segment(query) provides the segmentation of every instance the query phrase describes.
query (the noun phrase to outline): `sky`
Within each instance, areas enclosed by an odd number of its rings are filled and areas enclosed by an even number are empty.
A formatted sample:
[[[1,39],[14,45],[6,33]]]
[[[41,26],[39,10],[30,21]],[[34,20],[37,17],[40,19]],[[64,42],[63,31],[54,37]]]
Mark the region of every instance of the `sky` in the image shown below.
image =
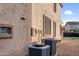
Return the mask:
[[[79,3],[63,3],[62,12],[62,20],[64,24],[68,21],[79,21]]]

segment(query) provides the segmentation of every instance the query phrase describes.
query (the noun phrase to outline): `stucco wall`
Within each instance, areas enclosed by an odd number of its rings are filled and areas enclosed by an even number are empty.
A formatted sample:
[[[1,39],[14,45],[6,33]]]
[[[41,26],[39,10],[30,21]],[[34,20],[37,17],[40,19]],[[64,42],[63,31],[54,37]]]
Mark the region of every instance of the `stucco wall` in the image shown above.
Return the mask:
[[[60,13],[59,13],[60,11],[58,7],[57,7],[59,11],[58,11],[56,15],[53,10],[53,6],[52,2],[50,5],[49,3],[43,4],[38,3],[40,4],[28,4],[30,3],[24,4],[15,4],[17,3],[13,4],[12,3],[10,4],[0,4],[0,24],[8,24],[13,25],[13,36],[12,38],[4,39],[0,39],[0,55],[26,55],[28,52],[27,47],[30,42],[39,41],[42,39],[40,38],[45,38],[47,37],[43,37],[43,15],[44,15],[51,19],[51,35],[47,36],[48,37],[53,37],[53,21],[55,21],[57,25],[56,32],[57,33],[56,36],[57,39],[60,39],[60,34],[59,36],[60,32],[60,28],[59,30],[60,26],[59,28],[60,24],[60,20],[59,17]],[[31,27],[32,27],[37,30],[42,30],[41,34],[36,33],[38,34],[37,35],[31,36]],[[26,20],[22,20],[21,17],[24,17],[25,19]]]
[[[62,25],[63,25],[62,21],[61,20],[61,7],[58,2],[57,7],[57,11],[55,15],[56,17],[56,26],[57,24],[56,31],[56,35],[57,33],[56,38],[56,39],[61,40],[62,39],[62,35],[60,35],[60,29],[61,31],[60,26],[63,27]]]
[[[53,4],[49,4],[49,3],[46,4],[46,3],[45,4],[39,3],[39,4],[32,4],[32,27],[38,30],[38,29],[41,29],[42,30],[42,33],[41,34],[42,36],[41,37],[39,37],[39,34],[36,35],[36,36],[32,36],[32,41],[40,41],[41,38],[43,38],[43,15],[47,16],[48,17],[51,19],[52,22],[52,17],[53,17],[53,9],[52,8],[53,8]],[[53,34],[50,35],[46,37],[52,37],[53,36]],[[52,28],[51,28],[51,33],[52,33]],[[52,27],[52,26],[51,27]]]
[[[61,40],[60,29],[60,25],[62,25],[61,21],[60,17],[61,19],[60,15],[61,17],[61,8],[59,4],[57,4],[57,9],[56,7],[57,11],[56,13],[52,10],[54,10],[54,4],[52,3],[48,4],[50,3],[46,3],[44,4],[40,3],[38,4],[32,4],[32,27],[38,30],[39,29],[41,29],[42,31],[41,35],[42,35],[39,39],[39,35],[38,34],[34,36],[32,36],[32,40],[33,42],[36,41],[40,41],[41,38],[45,38],[47,37],[43,37],[43,14],[44,15],[50,18],[51,20],[51,35],[47,36],[48,37],[53,37],[54,33],[53,32],[53,21],[57,22],[56,23],[56,37],[55,38],[59,40],[60,38]]]
[[[9,4],[5,3],[6,4],[0,4],[0,24],[6,24],[13,25],[13,37],[12,38],[4,39],[0,39],[0,55],[25,55],[27,50],[24,48],[28,48],[24,46],[28,46],[27,45],[30,41],[31,37],[30,36],[31,20],[31,4],[15,4],[17,3],[11,4],[13,3]],[[26,19],[24,20],[23,20],[19,17],[23,17]]]

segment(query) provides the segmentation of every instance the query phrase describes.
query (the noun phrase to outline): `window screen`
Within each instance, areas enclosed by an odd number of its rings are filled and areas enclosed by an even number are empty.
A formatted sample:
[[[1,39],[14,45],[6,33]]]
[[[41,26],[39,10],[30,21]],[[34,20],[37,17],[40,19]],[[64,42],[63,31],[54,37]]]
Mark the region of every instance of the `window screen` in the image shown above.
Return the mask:
[[[51,33],[51,18],[50,20],[47,16],[43,15],[43,29],[44,35],[52,34]]]

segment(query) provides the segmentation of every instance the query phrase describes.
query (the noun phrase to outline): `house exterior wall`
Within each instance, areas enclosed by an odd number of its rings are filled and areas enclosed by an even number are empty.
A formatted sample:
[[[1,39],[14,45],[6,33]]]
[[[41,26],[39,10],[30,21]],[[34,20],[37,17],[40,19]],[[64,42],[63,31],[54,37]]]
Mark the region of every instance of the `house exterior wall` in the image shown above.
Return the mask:
[[[61,9],[61,8],[59,4],[57,4],[57,9],[56,7],[57,11],[56,13],[52,10],[54,10],[54,4],[53,3],[47,4],[49,3],[45,4],[47,3],[44,4],[40,3],[42,4],[38,3],[40,4],[32,4],[32,27],[36,29],[37,31],[38,29],[42,30],[42,33],[40,35],[38,34],[34,36],[32,36],[32,42],[36,41],[40,41],[42,37],[43,38],[51,37],[52,39],[54,34],[53,31],[53,27],[54,29],[53,25],[53,21],[56,22],[56,37],[54,37],[58,40],[61,40],[60,29],[61,31],[60,27],[62,24],[61,20],[60,22],[61,18],[60,20],[61,16],[60,18],[61,14],[61,11],[60,13]],[[50,18],[51,22],[51,35],[46,36],[46,37],[43,36],[43,15],[48,16],[46,17]]]
[[[70,32],[71,28],[71,25],[69,24],[65,26],[65,30],[66,32]]]
[[[32,41],[40,41],[40,40],[43,36],[43,15],[47,16],[48,17],[52,20],[52,16],[53,14],[52,15],[53,11],[52,7],[53,9],[53,4],[32,4],[32,27],[36,29],[37,31],[38,29],[42,30],[42,33],[41,34],[37,34],[36,36],[32,36]],[[47,36],[50,37],[52,37],[52,35]],[[51,27],[51,29],[52,29],[52,28]],[[40,38],[39,36],[40,35]]]
[[[62,30],[61,27],[63,28],[63,24],[61,20],[61,7],[59,3],[57,5],[57,12],[55,13],[56,21],[56,26],[57,24],[56,29],[56,35],[57,33],[56,38],[57,40],[61,40],[63,35],[61,34],[60,34]]]
[[[75,25],[72,25],[67,23],[65,26],[65,32],[73,32],[74,30],[78,30],[79,28],[79,24]]]
[[[31,4],[20,4],[12,3],[14,4],[10,3],[12,4],[8,4],[4,3],[6,4],[0,4],[0,24],[6,24],[14,26],[13,27],[13,37],[11,38],[0,39],[0,55],[25,55],[27,51],[26,49],[28,44],[29,44],[29,43],[31,39],[30,35],[31,21]],[[26,20],[22,20],[21,17],[24,17],[25,19]]]
[[[12,3],[10,4],[0,4],[0,24],[5,24],[12,25],[13,27],[13,34],[12,38],[0,39],[0,55],[27,55],[28,53],[28,44],[32,43],[30,42],[36,42],[34,41],[40,42],[42,38],[49,38],[49,37],[53,38],[54,33],[53,30],[54,26],[53,28],[53,22],[56,22],[56,37],[54,38],[58,39],[61,39],[60,32],[60,26],[62,23],[60,20],[60,9],[61,9],[59,4],[57,4],[57,10],[56,14],[53,10],[54,6],[54,4],[50,3],[51,4],[47,3],[43,4],[42,3],[36,4],[29,4],[31,3],[23,4],[19,4],[21,3],[17,4],[18,3],[13,4]],[[47,16],[51,21],[51,34],[44,37],[43,34],[43,28],[44,30],[43,25],[43,15]],[[37,30],[37,34],[33,34],[35,35],[31,36],[31,28],[34,28],[32,29]],[[40,34],[39,35],[38,30],[40,30]],[[26,19],[25,20],[23,19],[22,18],[22,17]]]

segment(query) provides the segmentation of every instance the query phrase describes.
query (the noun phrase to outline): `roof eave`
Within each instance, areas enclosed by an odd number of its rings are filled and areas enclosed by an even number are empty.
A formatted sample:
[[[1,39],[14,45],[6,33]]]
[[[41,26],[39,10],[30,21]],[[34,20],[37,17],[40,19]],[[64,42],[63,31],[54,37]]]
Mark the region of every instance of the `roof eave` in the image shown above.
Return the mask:
[[[61,3],[58,4],[61,6],[62,9],[63,5],[62,3]]]

